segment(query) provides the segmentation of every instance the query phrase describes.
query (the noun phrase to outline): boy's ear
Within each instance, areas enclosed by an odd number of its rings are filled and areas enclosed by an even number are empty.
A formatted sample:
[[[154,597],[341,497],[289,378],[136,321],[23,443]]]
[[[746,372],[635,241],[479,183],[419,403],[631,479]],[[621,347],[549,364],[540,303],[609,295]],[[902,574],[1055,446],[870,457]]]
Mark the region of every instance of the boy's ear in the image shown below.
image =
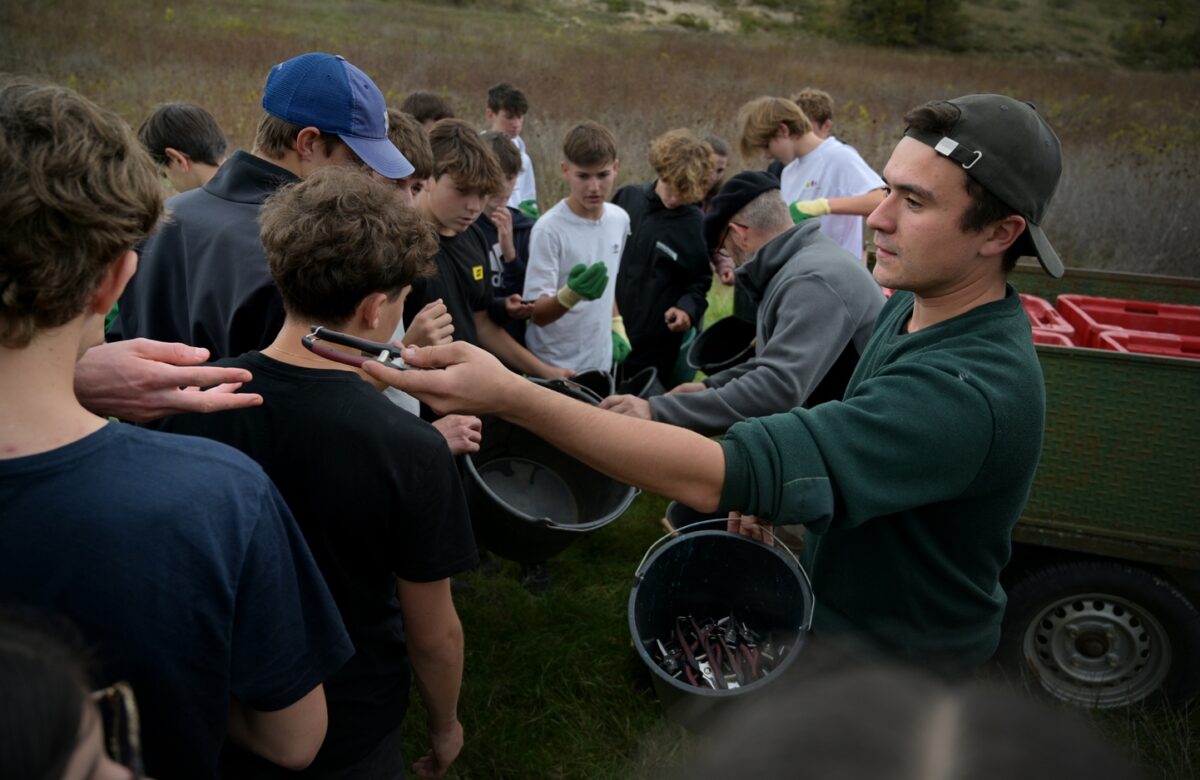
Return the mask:
[[[485,111],[485,116],[487,121],[489,125],[495,120],[496,114],[492,109],[488,108]]]
[[[320,143],[321,132],[318,128],[309,126],[303,129],[298,133],[294,141],[293,148],[302,160],[306,161],[310,161],[315,157],[316,153],[315,148],[317,143]]]
[[[560,171],[563,177],[566,178],[569,172],[569,164],[565,161],[560,162]]]
[[[185,173],[190,171],[192,163],[190,157],[174,148],[168,147],[163,150],[165,155],[172,164],[177,165]]]
[[[614,176],[619,172],[620,164],[619,158],[613,161],[613,167],[612,165]]]
[[[782,137],[786,138],[790,136],[791,132],[786,123],[780,122],[778,125],[775,135],[775,137]]]
[[[388,297],[384,292],[371,293],[364,298],[356,308],[354,319],[354,324],[363,329],[371,330],[378,327],[380,323],[382,307],[388,302]]]
[[[99,284],[93,294],[89,307],[90,312],[103,315],[107,314],[119,298],[129,280],[136,270],[138,261],[137,253],[127,249],[116,261],[111,264],[101,277]]]

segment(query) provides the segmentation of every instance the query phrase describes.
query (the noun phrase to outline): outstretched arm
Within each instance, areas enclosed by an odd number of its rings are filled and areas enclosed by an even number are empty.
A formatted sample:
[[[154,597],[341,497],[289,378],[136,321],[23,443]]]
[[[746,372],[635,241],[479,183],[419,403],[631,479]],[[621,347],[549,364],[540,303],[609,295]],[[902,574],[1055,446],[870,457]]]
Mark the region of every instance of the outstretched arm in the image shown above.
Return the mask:
[[[440,413],[495,414],[532,431],[561,450],[617,480],[682,502],[705,512],[717,508],[725,476],[724,456],[719,443],[678,427],[628,417],[585,404],[546,388],[540,387],[506,370],[494,357],[464,342],[441,347],[405,350],[404,360],[415,367],[434,369],[398,371],[370,361],[363,369],[375,378],[415,396]]]

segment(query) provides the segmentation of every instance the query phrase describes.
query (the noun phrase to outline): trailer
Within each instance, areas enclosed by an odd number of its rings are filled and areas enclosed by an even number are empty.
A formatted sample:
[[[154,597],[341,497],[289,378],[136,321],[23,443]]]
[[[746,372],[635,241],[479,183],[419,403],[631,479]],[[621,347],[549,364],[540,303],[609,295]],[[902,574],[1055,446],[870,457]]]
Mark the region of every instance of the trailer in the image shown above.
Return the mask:
[[[1186,702],[1200,691],[1200,488],[1200,360],[1038,344],[1036,348],[1045,377],[1047,407],[1043,451],[1029,499],[1014,532],[1013,558],[1003,577],[1009,599],[997,662],[1057,698],[1087,707],[1108,708],[1143,702]],[[1200,306],[1200,280],[1072,269],[1060,280],[1050,279],[1038,266],[1021,264],[1009,278],[1018,290],[1050,300],[1067,293]]]

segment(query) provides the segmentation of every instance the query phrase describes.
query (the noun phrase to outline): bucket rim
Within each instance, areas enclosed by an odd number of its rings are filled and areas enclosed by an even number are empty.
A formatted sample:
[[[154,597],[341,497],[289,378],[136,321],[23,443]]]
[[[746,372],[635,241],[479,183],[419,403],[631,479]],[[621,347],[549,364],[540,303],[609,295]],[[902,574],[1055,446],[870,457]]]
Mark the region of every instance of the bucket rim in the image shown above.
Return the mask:
[[[815,597],[808,574],[792,554],[792,562],[776,548],[743,536],[725,531],[711,530],[702,530],[674,537],[668,542],[654,549],[663,539],[656,541],[647,552],[635,575],[627,605],[626,615],[632,643],[638,656],[649,669],[654,678],[678,690],[703,697],[728,699],[753,691],[774,680],[790,667],[804,645],[811,630],[815,608]],[[800,575],[801,589],[807,599],[801,625],[797,626],[797,638],[793,650],[771,674],[744,686],[733,689],[717,689],[701,688],[684,683],[668,675],[650,656],[638,631],[635,620],[636,601],[643,574],[668,549],[675,544],[705,537],[729,537],[744,543],[756,545],[775,555],[786,565]]]
[[[519,510],[500,497],[480,475],[471,453],[465,456],[466,469],[473,484],[481,490],[490,500],[503,507],[514,516],[528,523],[556,531],[586,533],[602,527],[614,521],[624,513],[641,492],[638,488],[626,485],[630,491],[612,512],[598,519],[586,523],[568,524],[558,523],[545,516],[538,517]],[[625,485],[617,480],[612,481]]]

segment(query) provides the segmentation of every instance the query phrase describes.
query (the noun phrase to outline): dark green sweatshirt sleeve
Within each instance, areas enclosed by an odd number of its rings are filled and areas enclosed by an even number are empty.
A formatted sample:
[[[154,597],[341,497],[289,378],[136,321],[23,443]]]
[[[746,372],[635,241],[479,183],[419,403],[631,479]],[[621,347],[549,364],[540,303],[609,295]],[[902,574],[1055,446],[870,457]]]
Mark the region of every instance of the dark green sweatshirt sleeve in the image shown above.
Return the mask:
[[[973,385],[970,376],[952,369],[913,362],[893,365],[857,387],[853,396],[843,401],[742,422],[732,427],[722,442],[726,465],[725,483],[719,509],[756,515],[775,524],[805,523],[820,533],[832,527],[852,527],[873,518],[957,496],[976,478],[993,440],[993,414],[983,394]]]

